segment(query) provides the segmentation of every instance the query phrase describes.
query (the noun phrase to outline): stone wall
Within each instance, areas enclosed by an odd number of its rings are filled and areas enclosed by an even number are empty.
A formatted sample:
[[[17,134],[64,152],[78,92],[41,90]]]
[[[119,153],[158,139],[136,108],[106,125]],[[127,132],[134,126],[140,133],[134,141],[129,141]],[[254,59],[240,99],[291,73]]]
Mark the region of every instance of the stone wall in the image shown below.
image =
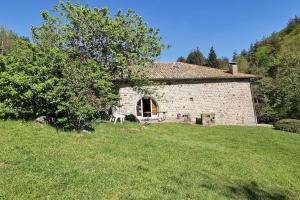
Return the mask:
[[[216,124],[224,124],[228,125],[243,124],[256,124],[256,119],[252,99],[250,84],[249,80],[238,79],[236,80],[219,80],[185,81],[169,82],[162,86],[153,86],[149,88],[156,91],[152,97],[157,101],[159,112],[166,111],[167,120],[176,120],[177,114],[189,114],[193,121],[203,113],[216,113]],[[138,93],[131,88],[124,86],[119,91],[120,98],[121,112],[125,114],[132,114],[136,115],[136,105],[138,101],[143,95]]]

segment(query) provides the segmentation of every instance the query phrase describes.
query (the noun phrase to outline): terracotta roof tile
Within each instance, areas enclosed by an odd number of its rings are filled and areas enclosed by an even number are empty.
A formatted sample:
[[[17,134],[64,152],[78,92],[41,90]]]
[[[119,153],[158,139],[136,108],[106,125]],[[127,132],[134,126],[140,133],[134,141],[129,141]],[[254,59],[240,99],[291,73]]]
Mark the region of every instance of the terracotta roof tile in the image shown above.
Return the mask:
[[[154,80],[160,80],[183,79],[207,79],[230,78],[254,78],[255,76],[250,74],[240,73],[234,74],[234,75],[229,72],[228,71],[214,68],[203,66],[194,65],[185,63],[177,62],[156,62],[154,63],[148,64],[145,68],[145,73],[149,79]]]

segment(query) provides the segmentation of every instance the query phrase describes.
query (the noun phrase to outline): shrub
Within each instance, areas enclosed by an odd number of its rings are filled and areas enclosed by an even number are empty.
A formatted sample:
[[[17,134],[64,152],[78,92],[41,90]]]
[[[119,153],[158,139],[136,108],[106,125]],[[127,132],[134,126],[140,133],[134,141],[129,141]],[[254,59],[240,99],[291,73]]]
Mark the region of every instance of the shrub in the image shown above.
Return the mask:
[[[148,26],[141,17],[131,10],[125,13],[117,12],[115,16],[111,16],[108,8],[91,8],[77,4],[73,5],[70,1],[61,1],[55,8],[57,15],[51,17],[47,11],[42,12],[43,21],[40,27],[32,27],[34,43],[26,39],[18,38],[13,43],[13,49],[0,57],[0,119],[20,119],[31,120],[40,116],[46,116],[50,123],[65,130],[75,130],[80,131],[84,129],[91,128],[92,122],[111,106],[117,104],[119,84],[116,79],[122,79],[133,85],[140,86],[148,83],[146,78],[142,77],[128,66],[140,66],[140,71],[146,63],[154,61],[166,46],[161,44],[161,39],[157,30]]]
[[[2,66],[4,66],[0,72],[0,118],[7,119],[24,119],[28,120],[33,119],[39,116],[46,115],[52,111],[54,106],[53,107],[52,99],[56,96],[53,92],[53,90],[56,86],[58,81],[58,76],[55,74],[59,69],[62,62],[56,63],[58,60],[63,60],[63,55],[58,53],[50,52],[42,52],[39,48],[27,41],[21,39],[15,40],[15,49],[8,55],[3,60]],[[0,59],[0,66],[1,64],[1,57]]]
[[[102,69],[92,60],[87,60],[83,61],[77,61],[69,62],[64,68],[62,72],[63,78],[62,77],[54,91],[57,97],[52,100],[55,100],[57,107],[55,120],[56,120],[58,126],[62,127],[66,130],[72,130],[74,129],[78,131],[91,128],[91,124],[96,118],[99,111],[105,108],[105,106],[110,106],[116,102],[118,98],[115,94],[113,87],[114,87],[109,74]]]
[[[275,129],[291,132],[296,133],[300,133],[300,120],[294,119],[284,119],[277,121],[274,125]]]

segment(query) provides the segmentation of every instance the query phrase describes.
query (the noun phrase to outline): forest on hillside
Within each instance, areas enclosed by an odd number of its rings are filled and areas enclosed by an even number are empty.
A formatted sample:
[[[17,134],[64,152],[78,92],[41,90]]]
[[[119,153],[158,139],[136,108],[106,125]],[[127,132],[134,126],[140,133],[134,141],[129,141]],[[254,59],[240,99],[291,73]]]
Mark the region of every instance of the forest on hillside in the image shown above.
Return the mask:
[[[242,50],[240,53],[234,52],[232,60],[238,63],[239,71],[256,75],[258,77],[252,82],[255,105],[258,119],[261,122],[272,122],[284,118],[300,118],[300,17],[295,17],[289,21],[286,27],[279,32],[275,32],[268,37],[265,38],[250,45],[249,50]],[[228,69],[229,63],[229,58],[218,58],[212,46],[208,58],[205,58],[199,49],[193,50],[186,58],[182,57],[178,58],[178,62],[185,62],[193,64]],[[216,63],[212,66],[208,63]]]
[[[288,23],[287,27],[280,31],[274,33],[269,37],[265,38],[251,46],[245,57],[250,66],[244,70],[248,72],[255,74],[258,78],[253,85],[257,113],[260,121],[268,122],[283,118],[300,118],[300,17],[296,17]]]

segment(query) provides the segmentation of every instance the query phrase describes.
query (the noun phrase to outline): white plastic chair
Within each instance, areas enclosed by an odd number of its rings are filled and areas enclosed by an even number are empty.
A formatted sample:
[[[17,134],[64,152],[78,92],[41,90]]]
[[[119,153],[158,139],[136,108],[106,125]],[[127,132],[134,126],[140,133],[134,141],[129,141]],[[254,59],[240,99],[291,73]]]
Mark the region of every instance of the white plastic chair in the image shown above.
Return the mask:
[[[110,118],[110,122],[114,121],[114,123],[115,125],[119,118],[121,125],[125,120],[125,115],[119,113],[117,108],[116,107],[112,107],[112,114]]]

